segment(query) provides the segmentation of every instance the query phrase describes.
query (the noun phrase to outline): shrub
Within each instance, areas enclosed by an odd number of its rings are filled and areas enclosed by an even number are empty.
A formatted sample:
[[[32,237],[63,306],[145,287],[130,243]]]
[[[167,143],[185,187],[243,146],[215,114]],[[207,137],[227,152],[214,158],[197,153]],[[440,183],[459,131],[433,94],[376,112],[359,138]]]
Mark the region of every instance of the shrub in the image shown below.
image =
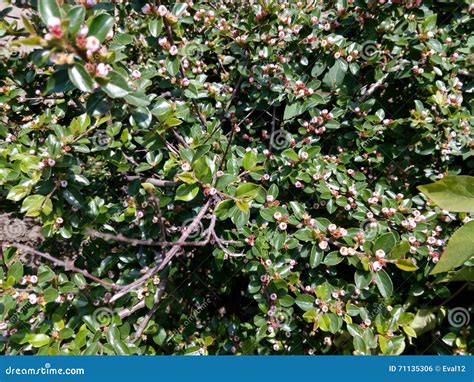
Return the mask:
[[[0,33],[4,46],[0,68],[0,197],[3,211],[0,240],[3,245],[0,324],[3,330],[2,353],[14,354],[463,354],[472,352],[473,335],[467,328],[472,308],[460,292],[472,290],[472,253],[461,261],[462,269],[431,274],[452,232],[471,220],[472,206],[464,212],[444,210],[417,190],[417,186],[472,171],[472,64],[473,42],[469,21],[474,9],[471,1],[370,0],[304,1],[200,1],[162,2],[81,0],[79,6],[53,0],[21,2],[21,18],[12,18],[9,7],[0,13]]]

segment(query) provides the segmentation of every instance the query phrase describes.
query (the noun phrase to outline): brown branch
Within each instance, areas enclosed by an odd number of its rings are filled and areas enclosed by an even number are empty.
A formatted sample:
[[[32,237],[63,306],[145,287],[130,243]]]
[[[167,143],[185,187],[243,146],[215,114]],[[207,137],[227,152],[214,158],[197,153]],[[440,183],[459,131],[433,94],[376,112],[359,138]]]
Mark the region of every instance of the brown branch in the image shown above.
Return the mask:
[[[46,259],[63,268],[68,271],[71,271],[82,274],[83,276],[92,280],[108,288],[116,290],[120,289],[120,286],[110,282],[104,281],[95,276],[91,274],[87,271],[76,267],[73,261],[64,261],[56,258],[47,253],[41,252],[31,247],[17,243],[12,244],[12,245],[23,252],[32,254]]]
[[[372,84],[368,89],[358,100],[359,103],[363,102],[368,98],[379,88],[383,85],[389,74],[390,73],[386,73],[385,75],[381,77],[378,81]]]
[[[174,243],[173,247],[169,250],[164,259],[159,264],[152,268],[147,271],[144,275],[133,282],[125,286],[111,298],[110,302],[114,302],[134,289],[138,287],[147,281],[151,277],[162,270],[173,258],[179,251],[182,247],[181,244],[185,242],[188,237],[197,227],[211,205],[211,201],[214,202],[214,199],[209,199],[201,209],[192,222],[184,231],[181,235],[177,243]]]
[[[159,241],[155,241],[151,239],[140,239],[130,238],[125,236],[121,234],[117,234],[117,235],[105,233],[91,229],[87,229],[86,231],[88,235],[94,237],[103,239],[107,241],[116,241],[129,244],[133,246],[143,245],[146,246],[169,247],[178,246],[182,247],[191,246],[198,247],[207,245],[209,241],[193,241],[179,242]]]
[[[234,253],[232,252],[225,246],[223,241],[217,235],[213,230],[212,236],[214,239],[216,243],[224,252],[227,256],[232,257],[243,257],[246,255],[243,253]]]
[[[158,286],[154,296],[154,304],[153,306],[147,313],[140,324],[137,331],[135,335],[135,340],[139,339],[142,335],[148,324],[150,320],[156,311],[158,309],[161,298],[164,293],[166,287],[167,281],[166,277],[165,279],[161,280],[159,285]]]
[[[118,313],[120,318],[123,320],[123,319],[128,317],[137,311],[145,307],[145,300],[140,300],[137,304],[130,308],[127,308],[122,310]]]

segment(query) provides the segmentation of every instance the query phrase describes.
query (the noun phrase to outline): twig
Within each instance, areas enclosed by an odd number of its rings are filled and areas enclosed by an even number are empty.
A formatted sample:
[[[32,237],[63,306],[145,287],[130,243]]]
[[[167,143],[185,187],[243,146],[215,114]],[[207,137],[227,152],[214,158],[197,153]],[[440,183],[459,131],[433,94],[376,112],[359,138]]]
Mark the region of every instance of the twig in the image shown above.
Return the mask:
[[[382,86],[389,75],[389,73],[384,74],[379,80],[371,85],[370,86],[368,90],[360,97],[359,97],[358,101],[359,103],[363,102],[373,94],[376,90]]]
[[[137,311],[145,307],[145,300],[140,300],[137,304],[130,308],[128,308],[124,309],[119,312],[119,316],[123,321],[123,319],[128,317]]]
[[[73,261],[66,261],[60,260],[50,255],[51,254],[41,252],[35,249],[25,245],[17,243],[14,243],[13,246],[22,251],[26,253],[30,253],[34,255],[39,256],[48,260],[59,266],[63,267],[66,271],[71,271],[82,274],[83,276],[92,280],[104,286],[115,290],[119,290],[121,288],[118,285],[104,281],[95,276],[91,274],[87,271],[76,267]]]
[[[185,148],[189,148],[189,146],[188,144],[180,134],[174,128],[172,129],[171,129],[174,135],[177,139]]]
[[[152,308],[147,313],[140,324],[137,331],[135,335],[135,340],[139,339],[142,335],[147,325],[152,317],[156,311],[158,309],[160,300],[165,290],[167,282],[167,279],[162,279],[164,280],[161,280],[159,285],[155,293],[154,298],[154,304]]]
[[[216,242],[216,243],[224,252],[227,256],[232,257],[242,257],[247,256],[243,253],[235,253],[231,252],[228,248],[227,249],[222,240],[222,238],[221,240],[213,230],[212,236]]]
[[[185,230],[181,235],[177,243],[174,243],[173,247],[169,251],[159,265],[156,266],[147,271],[144,275],[133,282],[125,286],[111,298],[110,302],[114,302],[134,289],[138,287],[144,283],[151,277],[162,270],[173,258],[179,251],[182,247],[180,244],[184,243],[190,234],[194,231],[201,221],[209,208],[214,199],[209,199],[201,209],[192,222]]]
[[[209,243],[206,241],[191,241],[179,242],[159,241],[155,241],[151,239],[140,239],[130,238],[125,236],[121,234],[117,234],[117,235],[105,233],[91,229],[89,229],[85,232],[90,236],[103,239],[107,241],[116,241],[130,244],[133,246],[143,245],[145,246],[168,247],[178,246],[182,247],[191,246],[197,247],[206,245]]]

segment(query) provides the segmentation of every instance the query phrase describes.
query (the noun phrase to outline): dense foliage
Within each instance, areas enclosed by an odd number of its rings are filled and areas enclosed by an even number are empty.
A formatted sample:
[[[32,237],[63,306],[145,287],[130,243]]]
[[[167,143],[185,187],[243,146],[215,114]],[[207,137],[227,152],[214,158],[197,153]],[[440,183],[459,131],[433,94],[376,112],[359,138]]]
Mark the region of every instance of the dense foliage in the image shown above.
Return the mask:
[[[472,290],[473,178],[450,178],[473,172],[472,106],[473,0],[204,1],[83,1],[39,0],[17,2],[22,17],[13,16],[9,7],[0,12],[0,138],[1,266],[0,350],[7,354],[472,354],[474,335],[469,329]],[[417,187],[442,179],[443,188],[463,193],[462,208],[448,210]],[[452,237],[463,260],[432,273],[452,233],[461,227],[471,235]]]

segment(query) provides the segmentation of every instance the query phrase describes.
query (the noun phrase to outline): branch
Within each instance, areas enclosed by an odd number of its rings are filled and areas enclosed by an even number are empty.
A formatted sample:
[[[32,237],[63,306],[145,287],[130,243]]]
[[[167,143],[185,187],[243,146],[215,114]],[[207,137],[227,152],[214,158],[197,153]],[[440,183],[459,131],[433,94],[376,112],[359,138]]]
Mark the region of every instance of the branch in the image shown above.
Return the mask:
[[[389,75],[389,73],[384,74],[379,80],[371,85],[370,86],[368,90],[360,97],[359,97],[358,101],[359,103],[363,102],[373,94],[376,90],[382,86]]]
[[[185,242],[187,238],[196,228],[205,215],[211,204],[214,199],[209,199],[206,203],[201,209],[192,222],[185,230],[181,235],[177,243],[174,243],[173,246],[166,255],[164,259],[156,266],[147,271],[144,275],[133,282],[125,286],[110,299],[110,302],[114,302],[134,289],[138,287],[147,281],[151,277],[162,270],[173,258],[178,252],[182,248],[181,244]]]
[[[222,240],[218,237],[216,233],[213,230],[212,236],[216,243],[224,252],[227,256],[232,257],[242,257],[247,256],[243,253],[234,253],[229,250],[224,244]]]
[[[155,293],[154,298],[154,304],[152,308],[148,311],[143,320],[140,324],[138,329],[135,335],[135,340],[139,339],[142,335],[146,327],[153,315],[156,311],[158,309],[160,300],[165,290],[167,282],[167,279],[163,279],[160,283]]]
[[[83,276],[92,280],[108,288],[117,290],[121,287],[113,283],[106,282],[91,274],[88,271],[78,268],[74,265],[74,261],[66,261],[60,260],[50,255],[51,254],[41,252],[35,249],[25,245],[17,243],[12,244],[12,245],[23,252],[32,254],[46,259],[63,268],[68,271],[71,271],[82,274]]]
[[[209,243],[206,240],[200,241],[171,242],[167,241],[155,241],[151,239],[140,239],[130,238],[125,236],[121,234],[117,234],[117,235],[105,233],[91,229],[89,229],[85,232],[90,236],[103,239],[107,241],[116,241],[129,244],[133,246],[143,245],[147,246],[168,247],[178,246],[183,247],[189,246],[198,247],[207,245]]]

